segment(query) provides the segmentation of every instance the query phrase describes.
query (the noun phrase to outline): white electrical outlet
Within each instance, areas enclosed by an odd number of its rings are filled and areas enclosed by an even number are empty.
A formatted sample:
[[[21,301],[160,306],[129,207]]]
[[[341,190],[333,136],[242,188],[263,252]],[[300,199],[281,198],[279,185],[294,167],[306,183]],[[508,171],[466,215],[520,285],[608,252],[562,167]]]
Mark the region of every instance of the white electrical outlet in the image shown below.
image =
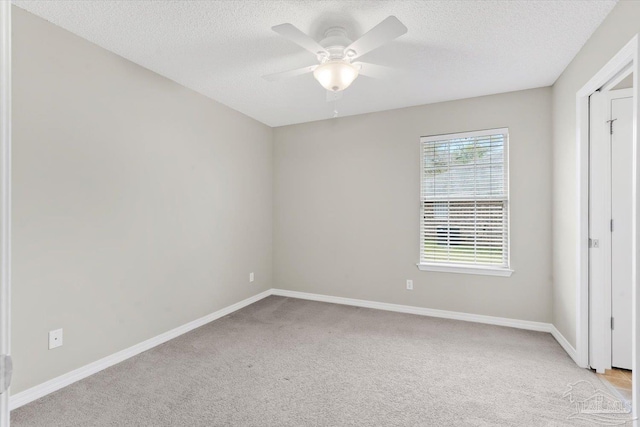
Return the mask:
[[[413,290],[413,281],[411,280],[407,280],[406,283],[406,289],[409,290]]]
[[[249,276],[249,282],[254,282],[254,274],[252,271]]]
[[[48,336],[49,338],[49,349],[53,349],[59,347],[63,345],[63,329],[58,329],[56,330],[50,331]]]

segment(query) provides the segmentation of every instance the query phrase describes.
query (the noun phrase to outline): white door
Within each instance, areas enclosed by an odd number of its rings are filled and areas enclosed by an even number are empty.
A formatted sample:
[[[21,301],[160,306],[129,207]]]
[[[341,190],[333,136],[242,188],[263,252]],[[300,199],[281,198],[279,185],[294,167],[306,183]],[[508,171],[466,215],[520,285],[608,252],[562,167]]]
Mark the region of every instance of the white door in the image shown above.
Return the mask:
[[[629,91],[614,91],[631,95],[623,98],[612,98],[610,102],[610,128],[612,132],[610,136],[611,148],[611,215],[612,219],[611,236],[611,306],[612,320],[611,343],[611,366],[630,370],[632,366],[632,191],[633,173],[632,169],[633,155],[633,97]]]

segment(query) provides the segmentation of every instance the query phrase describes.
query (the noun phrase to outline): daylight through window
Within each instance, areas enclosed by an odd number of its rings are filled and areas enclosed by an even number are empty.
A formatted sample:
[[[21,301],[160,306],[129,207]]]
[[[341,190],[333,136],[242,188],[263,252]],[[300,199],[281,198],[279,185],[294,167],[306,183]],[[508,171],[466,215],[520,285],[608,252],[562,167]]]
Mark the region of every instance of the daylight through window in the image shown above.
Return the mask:
[[[421,240],[420,265],[446,265],[502,268],[509,269],[509,227],[508,154],[508,129],[490,130],[421,138]]]

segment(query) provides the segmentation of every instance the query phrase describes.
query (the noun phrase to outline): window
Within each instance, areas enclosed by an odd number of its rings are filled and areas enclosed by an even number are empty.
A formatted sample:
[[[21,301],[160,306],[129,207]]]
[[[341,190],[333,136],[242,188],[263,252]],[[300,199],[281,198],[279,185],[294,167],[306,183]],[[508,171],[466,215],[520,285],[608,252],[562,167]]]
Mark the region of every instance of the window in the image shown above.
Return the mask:
[[[508,128],[426,137],[421,138],[421,216],[420,261],[418,265],[422,270],[458,272],[509,276],[512,272],[509,268],[509,225],[508,154]]]

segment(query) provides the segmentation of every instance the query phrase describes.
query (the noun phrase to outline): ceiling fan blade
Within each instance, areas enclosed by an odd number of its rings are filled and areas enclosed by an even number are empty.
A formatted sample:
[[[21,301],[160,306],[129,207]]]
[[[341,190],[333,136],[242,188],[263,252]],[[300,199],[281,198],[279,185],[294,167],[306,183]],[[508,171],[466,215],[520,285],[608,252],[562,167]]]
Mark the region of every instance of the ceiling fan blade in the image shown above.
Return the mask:
[[[274,26],[273,25],[272,30],[284,37],[295,43],[317,56],[318,54],[322,53],[328,55],[328,52],[319,43],[290,23],[286,23]]]
[[[265,80],[270,81],[277,81],[282,79],[289,78],[309,73],[314,71],[317,65],[313,65],[302,68],[281,72],[276,73],[262,76]]]
[[[356,58],[365,54],[404,34],[408,31],[407,27],[403,24],[394,16],[389,16],[384,20],[350,45],[345,50],[345,52],[353,51],[356,54],[348,55],[352,58]]]
[[[382,79],[391,77],[394,73],[395,69],[393,68],[380,65],[363,62],[355,62],[352,64],[359,68],[359,75],[375,78]]]
[[[326,102],[334,102],[342,98],[343,92],[343,91],[334,92],[332,91],[327,91],[326,96]]]

